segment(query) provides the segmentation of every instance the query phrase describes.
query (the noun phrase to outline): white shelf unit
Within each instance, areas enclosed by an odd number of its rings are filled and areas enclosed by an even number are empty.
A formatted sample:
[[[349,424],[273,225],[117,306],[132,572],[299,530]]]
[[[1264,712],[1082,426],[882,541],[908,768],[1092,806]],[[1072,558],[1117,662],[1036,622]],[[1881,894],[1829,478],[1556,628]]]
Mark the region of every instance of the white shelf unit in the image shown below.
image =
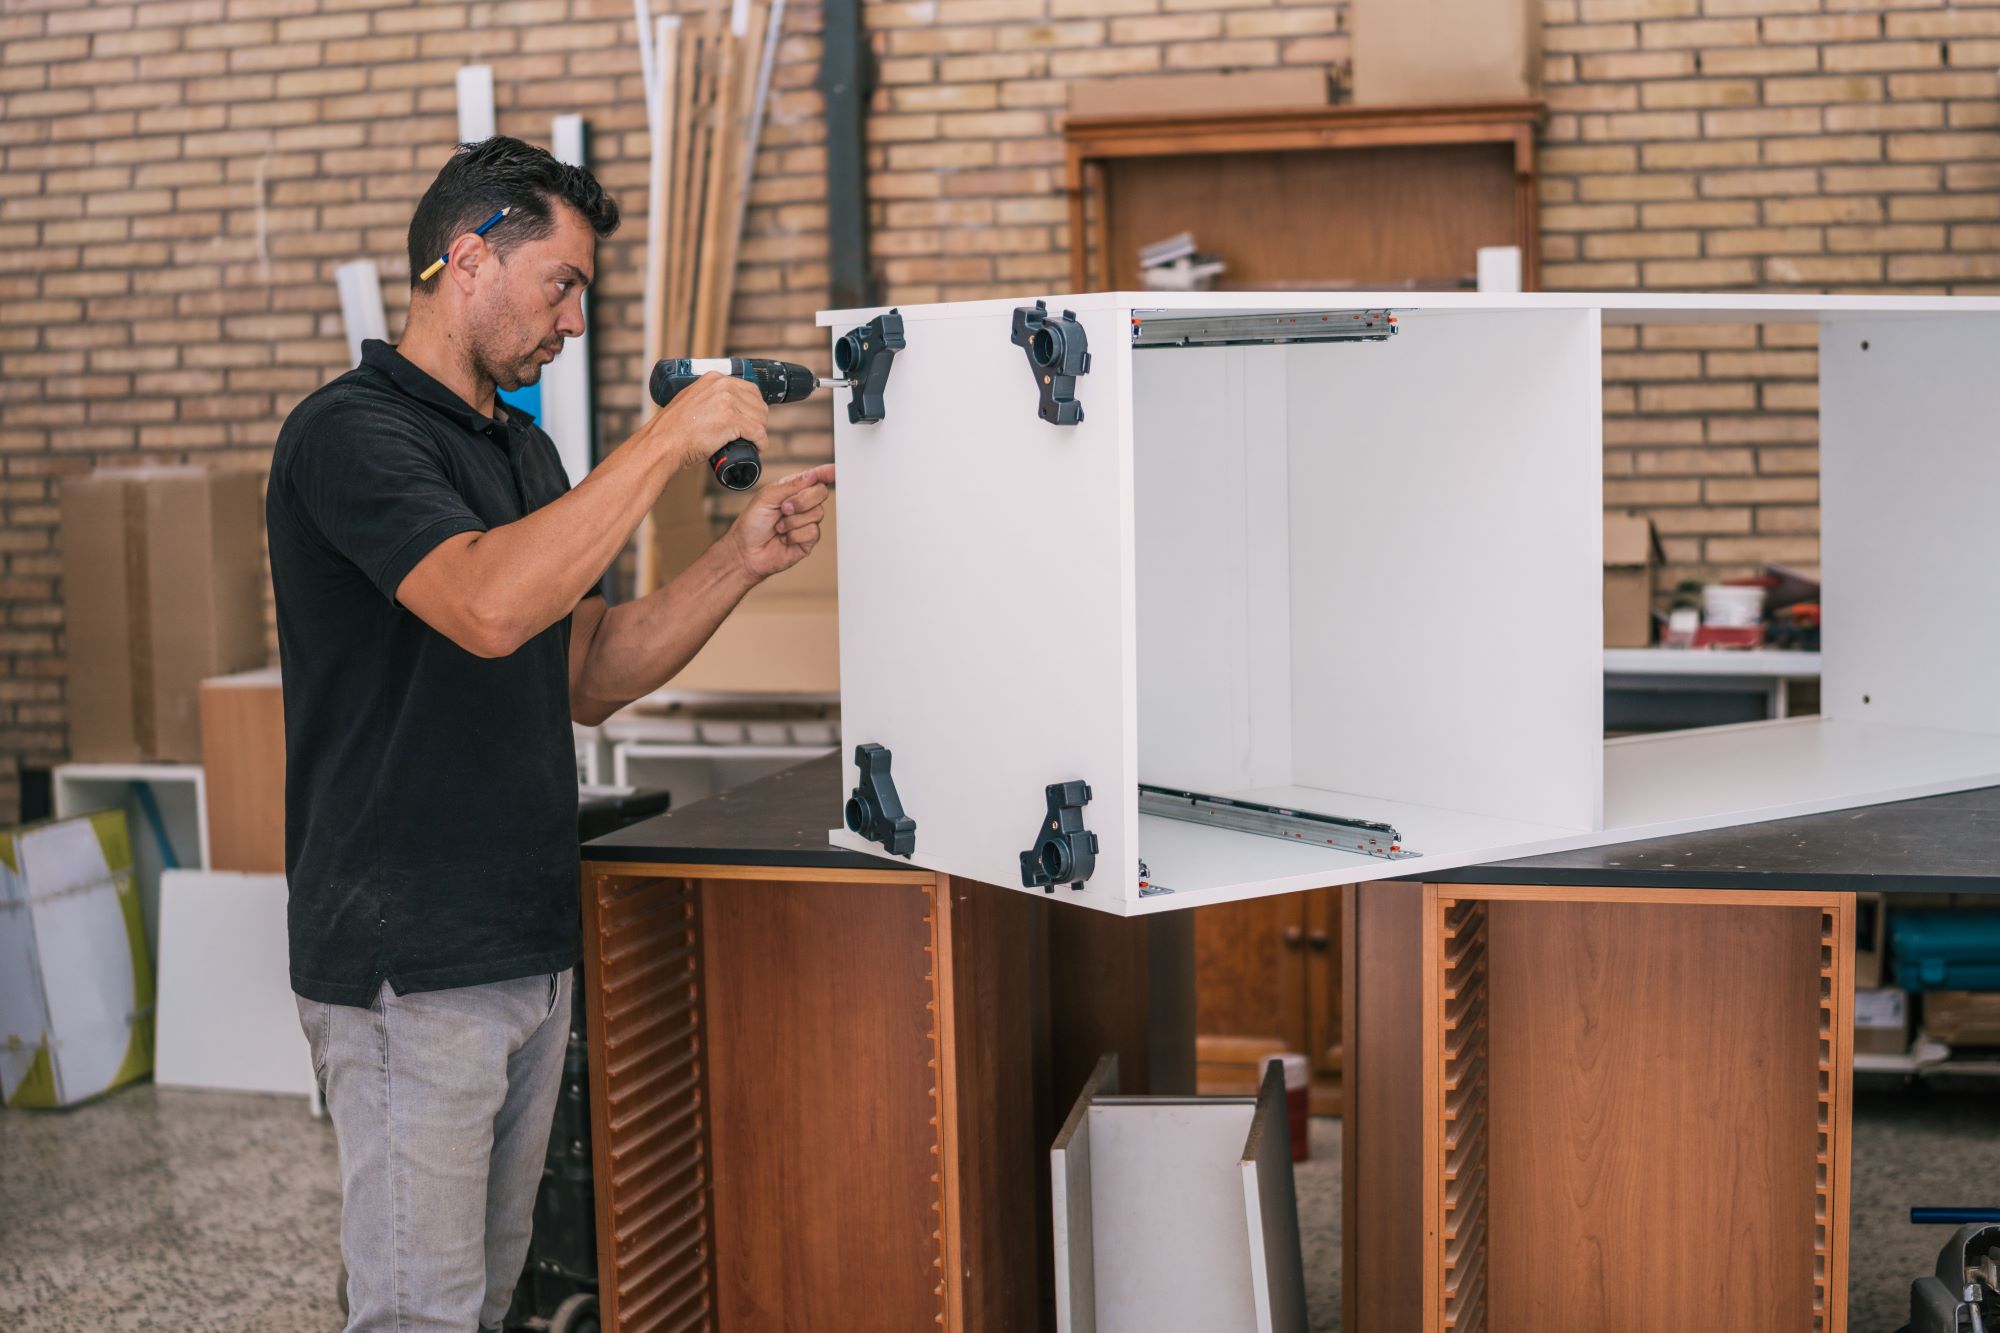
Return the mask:
[[[1037,837],[1046,785],[1082,779],[1094,789],[1082,820],[1099,841],[1094,874],[1056,896],[1123,915],[1152,912],[2000,784],[2000,698],[1986,682],[2000,656],[2000,618],[1976,614],[2000,557],[2000,376],[2000,298],[1531,294],[1108,293],[1045,299],[1088,332],[1092,364],[1075,386],[1085,419],[1067,427],[1038,420],[1039,387],[1009,328],[1021,299],[908,308],[879,424],[834,423],[844,514],[840,555],[843,758],[852,788],[858,744],[883,744],[916,838],[916,864],[1020,887],[1020,855]],[[1818,717],[1608,741],[1603,739],[1601,327],[1649,323],[1818,322],[1821,332],[1823,711]],[[1139,815],[1140,782],[1392,824],[1418,856],[1396,861]],[[1134,348],[1135,322],[1393,310],[1401,332],[1386,342]],[[823,313],[834,338],[881,312]],[[880,854],[879,845],[837,827],[834,844]],[[1166,894],[1139,892],[1140,860]]]
[[[166,867],[155,833],[133,784],[150,783],[166,834],[182,870],[206,870],[210,860],[204,768],[200,765],[171,763],[68,763],[56,766],[51,774],[53,814],[58,820],[115,808],[124,811],[149,948],[157,959],[159,945],[161,876]]]

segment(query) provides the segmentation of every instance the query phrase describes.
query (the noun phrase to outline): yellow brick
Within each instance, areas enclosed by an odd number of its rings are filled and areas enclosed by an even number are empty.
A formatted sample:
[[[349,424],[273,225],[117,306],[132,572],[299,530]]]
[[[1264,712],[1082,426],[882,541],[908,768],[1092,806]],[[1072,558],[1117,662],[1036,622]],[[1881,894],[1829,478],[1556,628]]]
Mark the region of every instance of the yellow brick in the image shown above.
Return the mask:
[[[1890,256],[1887,263],[1887,279],[1892,282],[1957,282],[2000,278],[2000,254],[1921,255]]]
[[[1767,382],[1760,385],[1760,404],[1767,411],[1790,411],[1813,412],[1818,410],[1818,385],[1815,381],[1806,383]]]
[[[1883,26],[1880,16],[1875,14],[1853,14],[1806,18],[1771,17],[1763,22],[1764,40],[1774,44],[1866,41],[1880,36]]]
[[[1579,76],[1585,81],[1622,82],[1638,80],[1684,77],[1696,73],[1696,57],[1690,51],[1633,51],[1608,53],[1583,56],[1579,62]]]
[[[1686,535],[1735,534],[1751,532],[1751,511],[1746,508],[1704,506],[1655,509],[1648,511],[1655,528],[1662,536]]]
[[[1894,134],[1888,138],[1888,156],[1893,162],[1931,162],[1976,159],[1990,160],[2000,153],[2000,134],[1968,133]]]
[[[1701,254],[1701,242],[1698,234],[1690,232],[1630,232],[1588,235],[1583,238],[1583,256],[1590,260],[1642,259],[1650,258],[1690,258]]]
[[[1883,79],[1872,76],[1825,76],[1801,78],[1775,78],[1766,80],[1763,85],[1763,96],[1766,103],[1774,106],[1815,103],[1880,101],[1884,95]]]
[[[1572,85],[1552,87],[1545,90],[1544,102],[1552,110],[1566,112],[1618,111],[1635,110],[1639,105],[1639,94],[1637,85],[1607,85]]]
[[[1745,47],[1724,47],[1702,50],[1701,55],[1701,69],[1708,74],[1718,76],[1798,74],[1819,69],[1819,50],[1812,46],[1787,46],[1765,45]]]
[[[1609,205],[1545,207],[1541,210],[1541,225],[1544,231],[1575,231],[1594,232],[1632,228],[1637,223],[1637,210],[1629,204]]]
[[[1053,76],[1069,79],[1111,75],[1154,72],[1160,68],[1162,59],[1159,46],[1121,46],[1086,50],[1054,52],[1050,56],[1050,71]]]
[[[1814,194],[1819,188],[1819,175],[1812,170],[1791,169],[1776,171],[1719,172],[1703,176],[1700,182],[1700,192],[1704,197],[1719,198]]]
[[[1585,176],[1578,180],[1580,198],[1589,202],[1678,200],[1695,198],[1695,178],[1691,176],[1665,173],[1648,174]]]
[[[1643,103],[1649,109],[1733,107],[1754,105],[1758,100],[1758,84],[1755,80],[1733,79],[1698,79],[1648,82],[1642,86]]]
[[[1702,448],[1641,450],[1635,456],[1635,471],[1644,476],[1666,475],[1671,476],[1749,475],[1754,471],[1755,455],[1749,448]],[[1678,410],[1700,411],[1704,409],[1691,408]]]
[[[1619,380],[1687,380],[1700,378],[1703,371],[1699,354],[1649,352],[1624,354],[1608,353],[1603,357],[1603,373],[1607,378]]]
[[[1759,564],[1775,562],[1793,564],[1813,564],[1819,560],[1819,545],[1817,539],[1802,537],[1756,536],[1752,537],[1711,537],[1705,541],[1705,554],[1709,560],[1724,563]]]
[[[1602,145],[1547,148],[1541,155],[1541,167],[1545,176],[1593,172],[1630,172],[1638,166],[1638,150],[1631,146]]]
[[[1642,224],[1647,227],[1738,227],[1755,225],[1759,218],[1759,205],[1755,202],[1676,202],[1647,204],[1642,209]]]
[[[1758,21],[1753,19],[1729,19],[1725,20],[1657,21],[1641,24],[1641,44],[1648,49],[1684,49],[1714,46],[1748,46],[1759,42]]]
[[[1941,127],[1944,119],[1943,106],[1937,103],[1893,103],[1880,105],[1829,106],[1825,111],[1826,127],[1830,133],[1861,131],[1924,129]]]
[[[1901,101],[1923,99],[1977,98],[1989,96],[1992,92],[1993,82],[1991,70],[1956,70],[1947,72],[1893,74],[1887,79],[1890,98]]]
[[[1811,227],[1767,227],[1752,229],[1715,231],[1709,234],[1706,241],[1706,253],[1712,256],[1738,256],[1795,253],[1820,253],[1825,247],[1820,229]]]
[[[1604,485],[1604,500],[1607,505],[1625,506],[1699,503],[1702,497],[1702,482],[1696,479],[1662,479],[1630,480],[1607,480]]]
[[[1765,220],[1779,226],[1836,223],[1872,223],[1880,221],[1883,213],[1881,200],[1870,196],[1828,196],[1817,198],[1770,200],[1764,204]]]
[[[1774,256],[1763,261],[1767,282],[1789,285],[1825,285],[1880,282],[1883,275],[1883,261],[1878,257],[1849,256],[1845,257]]]
[[[1577,17],[1583,22],[1596,23],[1657,18],[1692,17],[1702,12],[1699,0],[1580,0]]]
[[[1889,200],[1889,217],[1896,222],[1950,221],[1972,220],[2000,220],[2000,194],[1971,195],[1967,194],[1951,194],[1934,197],[1914,196],[1899,196]],[[1879,210],[1873,217],[1843,220],[1866,221],[1880,220]]]
[[[1831,193],[1862,192],[1934,192],[1939,188],[1940,178],[1937,168],[1925,166],[1880,166],[1874,167],[1828,168],[1824,173],[1825,189]]]
[[[1638,285],[1638,265],[1630,263],[1566,263],[1562,264],[1544,264],[1542,272],[1543,284],[1547,289],[1578,291],[1631,289]]]
[[[1703,132],[1711,137],[1724,137],[1817,134],[1821,129],[1821,116],[1818,108],[1810,106],[1751,110],[1712,111],[1702,114]]]
[[[1583,119],[1584,138],[1588,140],[1682,139],[1695,137],[1700,131],[1699,117],[1693,112],[1634,113],[1588,116]]]
[[[1757,165],[1761,160],[1760,146],[1755,140],[1732,140],[1647,144],[1642,149],[1643,165],[1649,169],[1676,169]]]
[[[1851,135],[1847,136],[1823,135],[1819,136],[1768,140],[1764,145],[1766,161],[1775,166],[1815,163],[1850,163],[1879,161],[1882,153],[1882,141],[1876,136]]]
[[[1921,69],[1934,67],[1943,63],[1943,49],[1939,43],[1907,41],[1829,45],[1822,52],[1823,65],[1829,72],[1852,71]]]
[[[1632,23],[1565,26],[1545,29],[1543,36],[1545,50],[1559,54],[1630,50],[1637,46],[1638,29]]]
[[[1623,418],[1604,422],[1606,444],[1669,446],[1700,446],[1704,438],[1703,421],[1695,418],[1629,415]],[[1628,455],[1627,476],[1631,470]],[[1612,469],[1607,466],[1607,474],[1612,474]]]
[[[1643,265],[1643,275],[1648,286],[1697,289],[1747,286],[1756,283],[1755,265],[1746,260],[1711,260],[1667,260],[1649,261]]]
[[[1761,504],[1791,502],[1816,502],[1819,497],[1817,478],[1781,477],[1751,477],[1747,478],[1713,478],[1702,482],[1704,497],[1711,502]]]
[[[1835,252],[1879,252],[1936,250],[1944,248],[1945,232],[1942,226],[1901,225],[1897,226],[1844,226],[1828,228],[1828,248]]]

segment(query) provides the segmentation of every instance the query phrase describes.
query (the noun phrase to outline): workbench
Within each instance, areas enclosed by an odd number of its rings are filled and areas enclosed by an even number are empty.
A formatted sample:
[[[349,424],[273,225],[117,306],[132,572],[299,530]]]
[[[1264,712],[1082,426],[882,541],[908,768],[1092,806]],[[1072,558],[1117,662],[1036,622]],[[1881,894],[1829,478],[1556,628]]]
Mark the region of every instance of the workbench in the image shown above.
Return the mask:
[[[1660,1333],[1697,1329],[1845,1330],[1854,893],[2000,893],[2000,788],[1367,884],[1343,894],[1347,1113],[1344,1168],[1346,1329]],[[1048,1145],[1097,1053],[1117,1051],[1137,1090],[1187,1092],[1193,1068],[1190,913],[1122,919],[827,846],[842,790],[839,761],[827,758],[587,844],[584,902],[600,1264],[609,1329],[1026,1329],[1049,1326]]]

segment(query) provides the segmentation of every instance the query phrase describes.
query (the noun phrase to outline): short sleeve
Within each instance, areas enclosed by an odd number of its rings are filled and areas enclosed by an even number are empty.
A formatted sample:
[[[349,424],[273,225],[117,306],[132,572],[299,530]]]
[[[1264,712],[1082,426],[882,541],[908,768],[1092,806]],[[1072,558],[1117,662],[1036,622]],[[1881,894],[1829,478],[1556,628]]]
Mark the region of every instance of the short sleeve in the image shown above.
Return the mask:
[[[405,576],[440,543],[456,534],[488,528],[448,477],[438,444],[418,426],[397,414],[345,408],[322,412],[307,425],[290,457],[287,478],[303,518],[392,601]]]

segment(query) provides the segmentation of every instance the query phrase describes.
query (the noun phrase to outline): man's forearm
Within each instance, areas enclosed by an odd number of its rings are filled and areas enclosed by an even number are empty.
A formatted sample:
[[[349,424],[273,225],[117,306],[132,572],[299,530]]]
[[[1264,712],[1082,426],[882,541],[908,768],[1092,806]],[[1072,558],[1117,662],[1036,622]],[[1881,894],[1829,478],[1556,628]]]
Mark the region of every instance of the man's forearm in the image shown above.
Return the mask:
[[[662,589],[607,611],[595,632],[573,693],[573,707],[579,721],[594,722],[660,687],[687,665],[758,579],[747,570],[727,537],[714,545]]]

